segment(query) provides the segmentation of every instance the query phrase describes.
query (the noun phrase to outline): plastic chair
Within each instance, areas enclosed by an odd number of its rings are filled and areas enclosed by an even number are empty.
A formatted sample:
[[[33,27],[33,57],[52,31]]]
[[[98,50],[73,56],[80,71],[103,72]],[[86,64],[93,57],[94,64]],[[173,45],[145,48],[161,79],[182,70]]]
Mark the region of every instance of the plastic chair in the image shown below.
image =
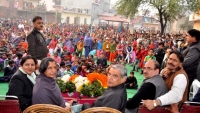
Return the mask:
[[[121,113],[121,112],[115,109],[106,107],[92,107],[94,108],[90,108],[83,111],[80,113],[95,113],[93,112],[98,113]]]
[[[146,109],[143,105],[140,105],[138,111],[138,113],[172,113],[164,108],[169,108],[169,106],[157,107],[155,109],[151,110]]]
[[[184,103],[181,108],[181,112],[179,113],[200,113],[200,103],[198,102],[190,102],[188,101]]]
[[[6,96],[0,95],[0,113],[20,113],[21,111],[19,105],[18,97],[14,96]],[[10,99],[7,99],[8,98]]]
[[[27,108],[22,112],[24,113],[72,113],[66,109],[59,106],[48,104],[36,104],[34,105],[33,105]]]

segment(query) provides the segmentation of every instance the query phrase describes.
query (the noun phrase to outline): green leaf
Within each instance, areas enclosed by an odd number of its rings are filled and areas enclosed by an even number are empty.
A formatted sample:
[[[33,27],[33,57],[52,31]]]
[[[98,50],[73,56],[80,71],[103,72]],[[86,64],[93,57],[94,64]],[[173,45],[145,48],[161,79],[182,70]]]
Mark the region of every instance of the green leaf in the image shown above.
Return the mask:
[[[96,80],[91,84],[86,85],[84,84],[81,90],[81,94],[83,94],[85,96],[90,96],[88,97],[96,96],[94,97],[101,96],[105,90],[101,85],[102,84],[98,81]]]
[[[68,91],[70,93],[75,91],[76,89],[76,87],[74,83],[70,81],[68,82],[66,82],[65,87]]]
[[[158,13],[160,25],[161,25],[161,34],[163,33],[165,28],[167,24],[167,22],[172,22],[176,20],[177,20],[185,15],[189,11],[199,11],[200,9],[200,0],[120,0],[116,3],[115,7],[117,11],[118,15],[123,15],[126,17],[130,17],[128,18],[132,19],[138,11],[139,6],[140,7],[143,7],[147,5],[156,9]]]
[[[59,88],[60,88],[61,92],[66,92],[66,85],[63,80],[59,79],[57,79],[56,82],[57,83]]]

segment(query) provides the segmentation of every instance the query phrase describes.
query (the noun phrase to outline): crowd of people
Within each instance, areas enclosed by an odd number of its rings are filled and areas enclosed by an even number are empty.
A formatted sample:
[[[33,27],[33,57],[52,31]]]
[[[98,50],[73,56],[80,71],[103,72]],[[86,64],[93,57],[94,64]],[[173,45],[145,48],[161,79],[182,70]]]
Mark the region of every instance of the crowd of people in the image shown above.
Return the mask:
[[[130,30],[123,27],[117,27],[108,25],[104,26],[76,25],[60,24],[43,23],[42,18],[37,16],[32,19],[32,24],[21,22],[16,23],[12,21],[2,21],[0,25],[0,38],[2,51],[1,54],[0,65],[2,70],[4,70],[4,76],[0,78],[0,82],[9,82],[9,89],[7,95],[15,95],[19,97],[21,110],[23,111],[29,106],[33,104],[46,103],[54,104],[59,106],[66,107],[60,93],[58,93],[58,86],[54,86],[55,80],[50,80],[58,77],[61,78],[65,75],[72,75],[77,74],[86,77],[88,73],[94,72],[106,74],[108,77],[108,88],[103,95],[99,97],[94,106],[98,107],[103,106],[111,107],[119,110],[124,113],[126,108],[126,112],[130,112],[132,110],[137,108],[143,99],[143,104],[147,109],[151,110],[158,106],[166,105],[170,105],[174,108],[178,108],[178,104],[187,101],[189,97],[190,88],[194,80],[196,81],[194,86],[200,86],[199,72],[200,52],[200,31],[193,29],[190,30],[181,34],[170,34],[168,33],[161,35],[159,31],[147,31],[139,30],[131,33]],[[134,72],[139,72],[144,75],[145,79],[141,86],[138,88],[137,80],[134,76]],[[134,89],[138,89],[138,91],[131,99],[127,100],[126,90],[119,90],[125,88]],[[48,92],[52,87],[56,87],[51,96],[50,97],[54,99],[46,99],[39,96],[49,94]],[[126,64],[134,68],[130,71],[130,76],[126,78],[127,72],[125,68]],[[200,90],[196,88],[197,90],[193,100],[200,100]],[[47,89],[42,93],[38,94],[38,90],[40,90],[43,85]],[[83,105],[84,109],[88,108],[88,105]],[[50,86],[45,86],[48,82]],[[117,94],[112,92],[116,90]]]

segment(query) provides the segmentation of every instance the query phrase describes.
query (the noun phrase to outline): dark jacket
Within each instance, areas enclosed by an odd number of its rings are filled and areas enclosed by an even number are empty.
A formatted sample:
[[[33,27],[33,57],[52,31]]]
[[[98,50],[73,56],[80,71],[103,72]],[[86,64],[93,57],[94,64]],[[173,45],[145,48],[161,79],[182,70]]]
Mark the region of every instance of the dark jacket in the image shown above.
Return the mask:
[[[192,100],[192,102],[200,102],[200,88],[199,88],[196,94]]]
[[[48,51],[46,43],[46,39],[45,38],[38,30],[34,29],[33,30],[27,37],[28,45],[28,54],[34,57],[39,60],[42,60],[43,58],[47,57]]]
[[[132,76],[134,77],[129,76],[126,81],[126,84],[131,84],[132,83],[137,85],[137,81],[136,77]]]
[[[146,100],[148,99],[152,100],[157,98],[158,97],[163,95],[168,92],[167,87],[163,79],[160,75],[157,75],[149,79],[145,79],[141,86],[138,90],[138,91],[132,98],[127,101],[126,106],[127,109],[133,109],[137,108],[142,100]]]
[[[33,93],[32,102],[34,104],[51,104],[63,107],[67,107],[65,105],[65,101],[62,96],[61,93],[61,92],[57,84],[55,79],[51,78],[48,77],[43,74],[40,74],[36,79],[36,83],[33,89]]]
[[[32,96],[32,92],[34,84],[28,79],[26,74],[25,74],[19,70],[13,75],[13,76],[10,81],[9,83],[9,87],[8,91],[6,95],[13,95],[18,97],[19,99],[20,107],[22,111],[26,109],[28,107],[32,105],[32,101],[31,100]]]
[[[110,87],[106,90],[105,91],[102,96],[98,97],[99,98],[95,101],[94,106],[97,107],[108,107],[116,109],[122,112],[123,113],[125,113],[125,108],[127,100],[127,94],[126,89],[124,84],[121,84],[115,87],[110,88],[112,87]]]
[[[164,49],[158,49],[155,54],[156,59],[159,63],[161,65],[163,61],[164,55],[165,57],[165,53]]]
[[[4,76],[11,76],[15,73],[17,69],[15,65],[14,67],[10,68],[12,67],[5,67],[4,70]]]
[[[184,60],[183,63],[183,67],[187,74],[190,80],[191,76],[192,78],[196,78],[197,76],[197,70],[200,60],[200,42],[195,42],[197,43],[193,43],[188,46],[186,50],[183,51]]]

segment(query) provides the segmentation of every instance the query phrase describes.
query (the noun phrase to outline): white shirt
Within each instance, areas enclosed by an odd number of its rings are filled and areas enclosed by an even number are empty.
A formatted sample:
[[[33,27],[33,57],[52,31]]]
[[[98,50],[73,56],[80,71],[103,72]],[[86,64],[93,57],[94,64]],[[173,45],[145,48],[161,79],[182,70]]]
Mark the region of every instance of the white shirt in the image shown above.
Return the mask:
[[[24,25],[23,24],[19,24],[18,27],[19,28],[24,28]]]
[[[162,106],[163,105],[169,105],[171,104],[180,102],[182,100],[187,84],[187,80],[184,74],[179,74],[174,78],[173,83],[173,84],[170,91],[167,93],[157,98],[161,101]]]

